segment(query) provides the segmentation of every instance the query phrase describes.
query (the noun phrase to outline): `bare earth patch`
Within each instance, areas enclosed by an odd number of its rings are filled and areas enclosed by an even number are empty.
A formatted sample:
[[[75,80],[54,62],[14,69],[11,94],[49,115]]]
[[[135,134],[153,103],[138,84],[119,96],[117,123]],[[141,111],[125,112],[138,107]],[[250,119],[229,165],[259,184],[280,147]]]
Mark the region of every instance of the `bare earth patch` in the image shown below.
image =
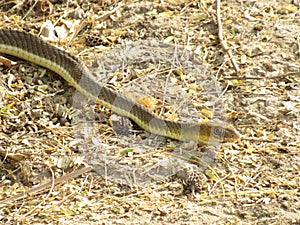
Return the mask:
[[[15,201],[0,205],[0,221],[4,224],[213,224],[300,224],[300,59],[300,8],[298,1],[225,1],[221,3],[221,14],[223,26],[223,36],[242,70],[237,73],[233,68],[227,55],[219,43],[216,21],[216,3],[212,1],[133,1],[85,1],[33,0],[11,1],[0,0],[0,26],[27,31],[36,35],[43,34],[47,41],[63,48],[72,54],[76,55],[88,65],[111,50],[139,40],[155,40],[178,44],[196,53],[198,59],[209,65],[208,69],[222,89],[218,96],[223,99],[220,117],[233,124],[242,135],[242,139],[234,143],[225,143],[218,147],[182,144],[172,140],[156,140],[150,143],[148,134],[139,130],[127,138],[120,139],[114,132],[109,121],[111,112],[84,101],[85,105],[79,110],[72,108],[74,90],[54,73],[16,58],[0,58],[0,178],[0,201],[7,199],[82,168],[87,159],[82,149],[97,154],[104,149],[117,156],[115,160],[127,165],[152,164],[169,156],[178,149],[203,156],[209,151],[214,152],[209,167],[196,172],[191,171],[148,185],[132,186],[114,179],[106,179],[104,174],[93,172],[86,173]],[[128,84],[143,90],[154,97],[145,100],[164,118],[177,119],[181,116],[195,119],[205,117],[210,119],[212,110],[208,104],[217,100],[203,95],[203,83],[194,81],[192,77],[184,76],[179,69],[170,75],[161,64],[159,76],[152,74],[157,68],[147,64],[142,68],[128,68],[120,72],[111,73],[102,80],[116,90],[128,92]],[[73,128],[80,119],[96,122],[92,130]],[[171,89],[161,92],[164,77],[168,77],[168,85]],[[188,164],[200,168],[195,156]],[[145,85],[140,83],[144,74],[148,74]],[[182,108],[183,99],[188,99]]]

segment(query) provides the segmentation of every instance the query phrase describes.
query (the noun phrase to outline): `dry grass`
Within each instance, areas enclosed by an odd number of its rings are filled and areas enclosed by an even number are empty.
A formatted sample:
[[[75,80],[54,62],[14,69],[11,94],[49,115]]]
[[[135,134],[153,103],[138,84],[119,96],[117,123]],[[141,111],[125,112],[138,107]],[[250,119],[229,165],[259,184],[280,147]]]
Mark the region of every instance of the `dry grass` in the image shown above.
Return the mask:
[[[0,1],[0,27],[11,27],[37,34],[47,19],[58,26],[71,25],[61,32],[68,34],[67,39],[53,43],[62,46],[71,53],[77,55],[88,64],[110,49],[131,41],[148,39],[167,40],[196,49],[199,58],[210,65],[210,69],[226,90],[224,96],[226,100],[224,116],[244,135],[240,141],[221,145],[214,160],[201,178],[203,182],[197,189],[178,177],[144,186],[130,188],[114,179],[106,179],[93,172],[85,173],[54,186],[50,185],[41,192],[32,194],[14,202],[0,206],[0,221],[4,224],[49,224],[194,224],[300,224],[299,186],[300,180],[300,120],[299,35],[300,31],[298,6],[281,1],[266,1],[222,2],[221,11],[224,38],[231,49],[241,69],[241,74],[236,74],[218,41],[215,11],[215,4],[192,1],[152,1],[127,1],[120,5],[111,1],[91,1],[79,4],[79,11],[75,2],[69,0],[69,5],[56,3],[52,4],[44,0],[32,7],[36,1],[23,0],[21,6],[10,9],[14,2]],[[100,109],[89,103],[84,110],[76,110],[71,107],[73,91],[53,73],[14,58],[12,66],[0,57],[1,69],[0,98],[0,146],[1,168],[0,200],[4,200],[69,173],[80,170],[87,154],[82,154],[82,136],[87,138],[85,150],[96,154],[104,149],[118,156],[122,163],[137,165],[141,159],[149,163],[171,155],[179,143],[165,139],[156,145],[145,146],[128,139],[119,140],[108,123],[109,111]],[[118,90],[146,72],[136,70],[128,76],[114,74],[106,78],[110,86]],[[74,128],[73,116],[96,119],[96,126],[92,132]],[[201,108],[204,104],[200,93],[196,98],[191,98],[191,104],[202,110],[197,116],[210,115],[209,109]],[[158,104],[157,108],[172,111],[171,104],[177,109],[182,100],[172,103],[162,100]],[[171,79],[181,88],[191,87],[192,80],[182,80],[178,75]],[[98,36],[98,47],[88,47],[84,39],[89,36]],[[192,148],[199,152],[207,147],[187,145],[181,148]],[[146,134],[139,132],[135,139],[145,138]],[[163,74],[155,84],[162,83]],[[196,157],[190,164],[197,165]],[[200,182],[199,178],[197,173],[195,181]],[[76,23],[73,18],[79,18]],[[166,117],[171,115],[162,113]]]

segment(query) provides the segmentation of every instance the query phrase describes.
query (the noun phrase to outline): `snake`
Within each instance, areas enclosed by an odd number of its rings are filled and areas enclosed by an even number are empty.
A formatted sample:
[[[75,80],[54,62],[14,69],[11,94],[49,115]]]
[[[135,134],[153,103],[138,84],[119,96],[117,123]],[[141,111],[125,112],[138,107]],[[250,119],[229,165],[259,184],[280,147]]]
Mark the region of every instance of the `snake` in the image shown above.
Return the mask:
[[[239,132],[229,123],[219,120],[205,120],[195,123],[173,121],[161,118],[151,111],[142,105],[115,91],[99,83],[93,74],[83,62],[73,55],[62,49],[51,44],[32,34],[23,31],[1,28],[0,31],[0,53],[6,55],[10,55],[32,63],[50,70],[54,72],[67,81],[69,85],[74,87],[82,94],[96,103],[109,109],[115,113],[128,118],[135,122],[137,125],[146,131],[157,135],[164,136],[169,138],[187,142],[191,141],[202,144],[226,142],[234,142],[240,138]]]

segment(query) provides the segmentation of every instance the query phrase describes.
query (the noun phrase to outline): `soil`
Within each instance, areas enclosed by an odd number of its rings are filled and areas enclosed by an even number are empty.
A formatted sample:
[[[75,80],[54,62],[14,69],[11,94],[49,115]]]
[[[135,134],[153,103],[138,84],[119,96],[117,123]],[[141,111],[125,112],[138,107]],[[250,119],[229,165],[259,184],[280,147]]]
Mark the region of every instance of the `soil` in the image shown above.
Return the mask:
[[[212,119],[212,112],[235,127],[241,135],[241,139],[233,143],[223,143],[217,146],[180,143],[174,140],[149,138],[149,134],[133,127],[134,133],[121,139],[112,129],[111,112],[88,101],[82,101],[80,110],[73,107],[74,89],[52,72],[16,58],[0,58],[0,157],[1,161],[0,202],[77,170],[102,157],[99,152],[111,155],[114,161],[129,167],[119,167],[116,173],[110,173],[101,168],[62,182],[0,206],[0,221],[4,224],[211,224],[300,224],[300,59],[300,3],[296,1],[221,1],[222,34],[239,67],[239,72],[234,68],[228,55],[219,40],[215,1],[166,0],[162,1],[108,1],[92,0],[88,1],[40,0],[0,1],[0,27],[22,30],[37,35],[43,34],[47,42],[56,45],[77,56],[88,66],[95,65],[94,60],[100,58],[104,60],[113,50],[141,40],[153,40],[173,44],[194,53],[201,64],[200,81],[188,75],[182,76],[180,68],[169,76],[168,72],[153,75],[152,63],[134,69],[131,64],[127,69],[122,68],[101,78],[109,87],[118,91],[139,93],[140,89],[147,89],[146,102],[164,118],[184,120],[191,117]],[[186,168],[165,175],[161,181],[135,184],[123,182],[128,178],[118,179],[125,170],[161,162],[177,151],[198,154],[211,158],[207,167],[201,167],[195,158],[187,160]],[[205,95],[204,81],[214,81],[218,97]],[[168,78],[168,88],[164,89],[164,77]],[[144,182],[151,178],[141,176]],[[167,69],[160,64],[160,71]],[[118,61],[117,57],[107,61]],[[85,126],[80,125],[84,118]],[[183,161],[177,161],[182,167]],[[211,102],[218,102],[218,107]]]

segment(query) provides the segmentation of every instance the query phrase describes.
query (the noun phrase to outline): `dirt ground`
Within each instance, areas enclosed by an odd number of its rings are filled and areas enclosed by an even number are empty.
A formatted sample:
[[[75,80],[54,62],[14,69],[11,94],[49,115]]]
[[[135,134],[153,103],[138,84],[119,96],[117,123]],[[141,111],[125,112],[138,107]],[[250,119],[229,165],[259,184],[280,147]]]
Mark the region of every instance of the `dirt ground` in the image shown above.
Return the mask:
[[[242,135],[242,139],[234,143],[224,143],[217,147],[196,145],[181,145],[173,140],[164,140],[155,145],[146,146],[145,142],[120,141],[109,123],[111,112],[87,102],[79,111],[72,107],[73,89],[55,74],[37,66],[15,58],[0,58],[1,81],[0,86],[0,201],[7,199],[82,168],[88,160],[88,154],[82,154],[82,144],[77,140],[89,139],[84,149],[97,155],[102,148],[118,155],[119,162],[135,165],[161,159],[178,148],[202,152],[212,150],[215,154],[202,175],[198,170],[194,179],[188,179],[195,173],[173,176],[156,183],[132,186],[95,172],[84,173],[38,192],[0,206],[0,220],[2,224],[300,224],[300,26],[300,3],[296,1],[221,1],[221,15],[224,37],[240,69],[238,73],[234,68],[227,53],[219,43],[215,1],[165,0],[161,1],[57,0],[30,0],[8,1],[0,0],[0,26],[26,31],[38,35],[45,35],[47,41],[77,56],[88,65],[104,54],[118,47],[141,40],[156,40],[187,47],[208,67],[206,74],[214,78],[222,90],[217,95],[223,99],[221,117],[234,126]],[[183,109],[191,107],[191,116],[210,117],[212,109],[204,102],[213,100],[199,92],[199,84],[190,77],[181,75],[180,71],[168,78],[174,86],[183,90],[184,95],[191,98]],[[132,73],[111,73],[104,79],[110,87],[119,90],[131,83],[135,86],[140,82],[140,75],[148,70],[138,68]],[[162,117],[174,116],[172,105],[177,109],[183,99],[173,97],[177,92],[167,91],[166,101],[159,100],[156,110],[163,110]],[[74,121],[83,118],[97,122],[94,131],[75,128]],[[162,97],[160,85],[165,74],[153,81],[145,78],[145,83],[153,83],[153,97]],[[133,139],[147,139],[147,134],[139,130]],[[152,95],[152,90],[146,86],[147,94]],[[106,60],[118,61],[114,58]],[[183,110],[177,114],[185,114]],[[197,167],[197,163],[189,163]]]

